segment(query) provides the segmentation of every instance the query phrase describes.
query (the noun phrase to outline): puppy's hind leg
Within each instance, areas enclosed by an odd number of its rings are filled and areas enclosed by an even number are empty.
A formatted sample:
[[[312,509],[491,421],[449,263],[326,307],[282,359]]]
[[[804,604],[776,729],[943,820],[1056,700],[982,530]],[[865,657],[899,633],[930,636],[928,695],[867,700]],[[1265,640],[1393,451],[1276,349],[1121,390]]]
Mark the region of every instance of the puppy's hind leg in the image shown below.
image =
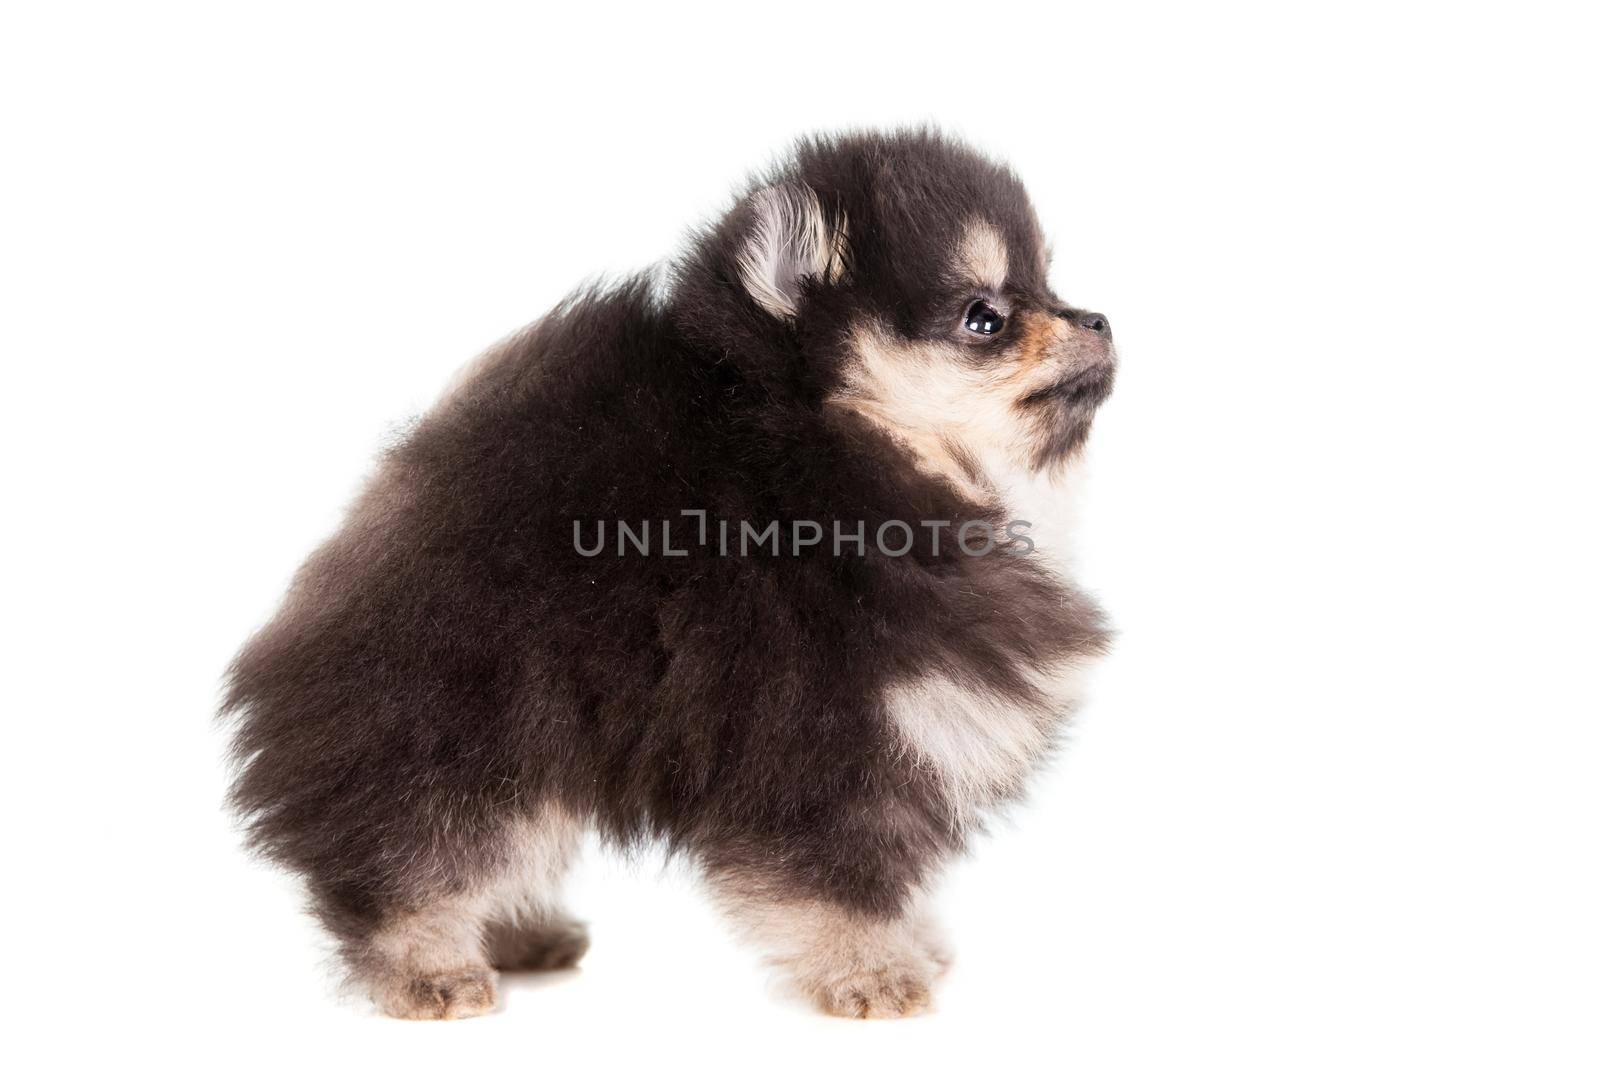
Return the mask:
[[[512,821],[497,844],[486,850],[486,861],[466,887],[411,896],[404,904],[388,905],[373,923],[344,938],[353,977],[369,991],[380,1009],[391,1016],[412,1019],[452,1019],[472,1017],[492,1011],[497,1001],[496,969],[551,968],[574,964],[588,943],[582,926],[564,915],[557,902],[559,883],[577,846],[579,823],[550,806]]]
[[[347,950],[353,977],[365,986],[380,1009],[390,1016],[409,1019],[452,1019],[476,1016],[492,1010],[496,1002],[495,975],[484,950],[482,904],[476,896],[462,894],[436,898],[390,911],[371,934]]]
[[[523,919],[515,922],[503,921],[492,923],[486,934],[490,957],[495,967],[505,972],[535,972],[565,969],[576,966],[587,952],[589,941],[586,925],[558,909],[536,919]]]

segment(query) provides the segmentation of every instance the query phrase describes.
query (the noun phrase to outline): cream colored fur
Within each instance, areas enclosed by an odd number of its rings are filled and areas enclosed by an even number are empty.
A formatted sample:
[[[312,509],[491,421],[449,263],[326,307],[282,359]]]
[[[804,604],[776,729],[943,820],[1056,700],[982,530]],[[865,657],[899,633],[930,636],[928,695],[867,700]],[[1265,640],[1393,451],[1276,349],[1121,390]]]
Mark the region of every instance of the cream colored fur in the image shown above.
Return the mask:
[[[559,904],[560,883],[579,842],[582,824],[565,812],[549,806],[536,816],[519,822],[509,839],[504,861],[491,879],[465,892],[429,898],[397,914],[366,943],[357,971],[383,1012],[402,1018],[461,1018],[489,1012],[496,1003],[495,965],[509,962],[531,966],[570,964],[587,944],[580,926],[564,915]],[[509,948],[519,954],[508,961],[498,953]]]
[[[949,957],[923,899],[913,901],[899,918],[882,919],[856,914],[822,901],[786,899],[771,882],[758,876],[722,874],[711,879],[712,898],[741,938],[761,951],[766,961],[778,968],[798,991],[828,1013],[853,1018],[888,1018],[920,1013],[930,1005],[932,983],[948,965]]]

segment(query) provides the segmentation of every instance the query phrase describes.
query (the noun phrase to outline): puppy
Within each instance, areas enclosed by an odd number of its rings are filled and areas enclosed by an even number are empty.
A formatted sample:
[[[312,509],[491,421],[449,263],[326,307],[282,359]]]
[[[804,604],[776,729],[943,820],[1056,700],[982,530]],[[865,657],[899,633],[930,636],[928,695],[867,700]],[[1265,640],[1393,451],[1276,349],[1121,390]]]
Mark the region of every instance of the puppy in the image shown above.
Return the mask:
[[[1074,704],[1077,676],[1109,643],[1103,615],[1066,576],[1057,498],[1115,373],[1108,320],[1065,304],[1048,286],[1046,245],[1023,187],[1009,170],[931,131],[807,140],[690,244],[659,285],[644,277],[579,293],[473,365],[380,465],[339,531],[304,564],[277,613],[231,665],[223,713],[236,724],[233,802],[257,851],[301,874],[352,975],[391,1016],[459,1019],[493,1008],[498,970],[571,966],[586,950],[586,932],[557,903],[562,875],[586,830],[622,847],[655,841],[691,861],[730,920],[826,1012],[883,1018],[921,1011],[947,958],[926,911],[937,875],[993,810],[1017,798]]]

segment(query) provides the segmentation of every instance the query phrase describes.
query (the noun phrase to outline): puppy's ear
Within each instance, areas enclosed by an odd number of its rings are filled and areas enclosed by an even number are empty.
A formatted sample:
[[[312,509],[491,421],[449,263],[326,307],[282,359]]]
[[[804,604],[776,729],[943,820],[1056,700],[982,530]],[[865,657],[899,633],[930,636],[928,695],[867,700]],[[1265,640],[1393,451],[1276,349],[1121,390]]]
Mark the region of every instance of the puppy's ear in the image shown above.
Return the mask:
[[[765,310],[779,319],[792,319],[797,313],[804,279],[811,278],[834,282],[843,274],[847,236],[844,217],[829,221],[815,192],[807,185],[786,182],[758,189],[747,202],[747,229],[736,260],[741,281],[752,298]]]

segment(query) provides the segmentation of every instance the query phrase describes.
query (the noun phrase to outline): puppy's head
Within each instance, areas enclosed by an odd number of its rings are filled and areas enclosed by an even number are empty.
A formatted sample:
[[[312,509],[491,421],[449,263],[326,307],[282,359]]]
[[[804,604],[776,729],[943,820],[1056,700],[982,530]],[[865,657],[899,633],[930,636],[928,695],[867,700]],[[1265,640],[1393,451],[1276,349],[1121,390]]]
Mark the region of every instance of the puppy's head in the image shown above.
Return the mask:
[[[1116,360],[1106,317],[1070,307],[1047,284],[1049,256],[1027,195],[1012,172],[936,134],[917,132],[802,143],[792,162],[755,188],[725,221],[713,250],[721,252],[725,289],[778,351],[799,351],[830,405],[868,419],[895,439],[921,466],[973,489],[1008,475],[1052,470],[1077,450],[1087,436],[1094,412],[1111,390]]]

